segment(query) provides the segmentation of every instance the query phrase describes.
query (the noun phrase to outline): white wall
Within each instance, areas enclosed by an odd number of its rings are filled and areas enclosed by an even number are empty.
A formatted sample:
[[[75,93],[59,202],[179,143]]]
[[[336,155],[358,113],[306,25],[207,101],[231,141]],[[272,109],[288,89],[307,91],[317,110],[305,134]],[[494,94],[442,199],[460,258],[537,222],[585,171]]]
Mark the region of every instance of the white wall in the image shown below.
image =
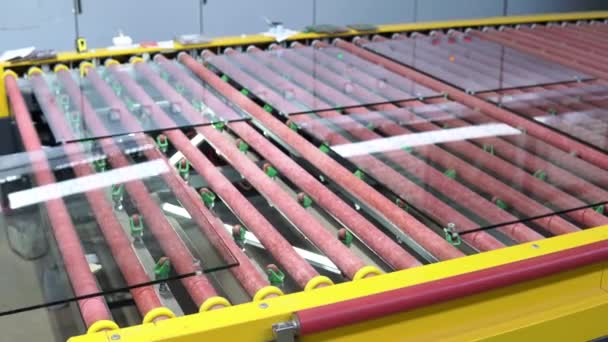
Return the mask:
[[[339,24],[362,23],[378,24],[494,16],[503,15],[505,0],[299,0],[207,0],[207,4],[202,6],[203,0],[179,0],[175,1],[161,0],[81,0],[84,12],[79,18],[81,35],[88,39],[90,48],[111,45],[111,38],[120,28],[137,41],[172,39],[176,34],[198,32],[203,25],[206,34],[212,36],[231,35],[260,32],[266,28],[262,16],[282,21],[289,27],[298,29],[314,22]],[[39,48],[54,48],[60,50],[73,49],[75,33],[72,11],[73,0],[21,0],[3,3],[0,13],[0,50],[34,45]],[[608,9],[608,1],[596,0],[507,0],[507,14],[513,14]]]

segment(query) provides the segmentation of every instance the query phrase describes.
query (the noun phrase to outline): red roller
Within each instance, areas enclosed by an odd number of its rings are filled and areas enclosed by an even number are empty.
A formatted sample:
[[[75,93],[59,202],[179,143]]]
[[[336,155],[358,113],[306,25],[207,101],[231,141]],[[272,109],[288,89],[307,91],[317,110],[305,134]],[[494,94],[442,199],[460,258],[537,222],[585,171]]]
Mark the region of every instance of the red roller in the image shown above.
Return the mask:
[[[602,241],[591,244],[499,266],[407,287],[368,296],[298,311],[295,315],[299,325],[299,336],[305,336],[398,313],[431,306],[437,304],[540,278],[605,261],[608,257],[608,241]]]
[[[112,205],[108,201],[102,190],[92,190],[85,193],[90,206],[115,260],[128,286],[136,286],[151,281],[132,247],[131,242],[120,223],[114,214]],[[64,120],[64,115],[59,110],[50,92],[42,75],[35,72],[29,75],[36,98],[47,116],[53,123],[55,128],[60,130],[60,135],[69,139],[74,138],[71,130]],[[151,310],[161,306],[160,300],[152,286],[136,287],[130,291],[137,306],[143,317]],[[78,143],[63,145],[68,157],[72,162],[75,174],[79,177],[89,176],[95,173],[88,163],[82,163],[80,156],[85,154],[84,150]],[[159,318],[170,318],[163,316]]]
[[[196,273],[200,271],[199,267],[195,265],[195,258],[164,216],[161,209],[150,195],[141,179],[125,183],[125,187],[135,205],[143,216],[146,223],[160,245],[165,255],[170,259],[173,266],[178,274],[197,274],[180,279],[198,307],[207,299],[218,295],[206,277]],[[58,70],[57,77],[64,86],[75,104],[83,115],[88,126],[95,127],[95,118],[97,114],[76,83],[68,70]],[[114,143],[111,138],[104,138],[99,141],[110,162],[115,169],[127,167],[131,164]],[[215,305],[219,308],[223,305]]]
[[[551,129],[540,124],[521,117],[476,97],[466,93],[454,87],[445,84],[405,66],[399,64],[365,50],[343,40],[337,39],[335,44],[358,56],[376,63],[382,65],[388,69],[418,82],[435,90],[446,93],[453,99],[472,108],[477,108],[493,118],[515,127],[520,127],[526,130],[528,134],[538,137],[566,151],[572,150],[576,150],[582,158],[604,169],[608,169],[608,160],[603,153],[584,144],[573,140],[557,133]]]
[[[250,127],[248,123],[234,122],[228,124],[228,127],[272,164],[295,184],[311,196],[313,200],[330,213],[339,221],[349,228],[366,244],[377,253],[395,269],[402,269],[419,265],[420,263],[353,209],[282,152],[254,129]],[[160,55],[154,59],[166,70],[183,84],[194,94],[202,94],[206,91],[202,86],[183,71]]]
[[[279,185],[258,168],[246,155],[241,152],[216,129],[210,125],[202,127],[196,127],[197,131],[204,136],[206,140],[218,150],[245,179],[265,197],[298,228],[309,239],[340,268],[345,275],[352,279],[364,267],[364,263],[353,253],[339,241],[316,220],[294,199],[281,189]],[[137,71],[143,74],[154,87],[172,102],[181,98],[177,92],[144,64],[140,63],[134,65]],[[200,114],[189,104],[183,100],[183,115],[192,122],[196,122],[197,118]],[[160,110],[153,112],[154,118],[163,125],[169,126],[174,122]],[[119,75],[115,73],[128,88],[131,81],[126,75]],[[139,101],[143,102],[144,98],[132,93]],[[213,108],[210,96],[207,103]]]
[[[82,247],[79,237],[73,224],[66,206],[62,199],[53,199],[45,202],[46,209],[57,245],[63,261],[64,266],[75,296],[80,297],[100,293],[95,278],[91,272]],[[42,147],[36,131],[31,121],[30,115],[14,75],[6,72],[3,77],[12,111],[24,146],[28,153],[42,152]],[[79,300],[78,305],[85,324],[89,328],[96,322],[107,320],[111,320],[111,315],[102,296]],[[46,159],[41,158],[37,161],[32,160],[35,180],[38,186],[56,183],[56,180]]]
[[[292,277],[300,287],[305,288],[307,283],[319,274],[312,267],[295,252],[293,248],[236,188],[217,169],[197,148],[193,146],[180,130],[170,130],[164,132],[175,147],[183,153],[193,166],[207,181],[213,189],[230,207],[241,220],[258,238],[261,242]],[[144,101],[140,102],[149,104],[154,116],[161,126],[171,127],[175,124],[166,117],[162,111],[132,79],[116,70],[114,66],[109,66],[110,71],[123,83],[134,97]],[[89,77],[95,82],[100,84],[99,88],[111,95],[111,91],[107,85],[101,86],[102,79],[92,70]]]
[[[288,144],[303,157],[344,189],[367,204],[377,212],[400,228],[437,257],[441,259],[455,258],[463,255],[462,253],[387,199],[364,182],[359,179],[328,156],[323,153],[310,143],[245,96],[224,82],[215,74],[201,65],[192,58],[186,54],[180,54],[179,59],[183,63],[197,75],[233,102],[245,110],[268,129],[278,136],[281,140]]]

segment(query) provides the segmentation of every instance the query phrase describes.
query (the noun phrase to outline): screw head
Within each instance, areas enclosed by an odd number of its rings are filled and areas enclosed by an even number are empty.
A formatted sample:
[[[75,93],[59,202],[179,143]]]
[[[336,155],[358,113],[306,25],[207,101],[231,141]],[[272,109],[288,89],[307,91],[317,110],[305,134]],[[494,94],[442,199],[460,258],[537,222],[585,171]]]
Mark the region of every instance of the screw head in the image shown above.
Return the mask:
[[[266,303],[260,303],[259,306],[259,308],[264,309],[268,308],[270,306]]]
[[[111,340],[120,340],[121,338],[121,336],[117,334],[114,334],[110,336]]]

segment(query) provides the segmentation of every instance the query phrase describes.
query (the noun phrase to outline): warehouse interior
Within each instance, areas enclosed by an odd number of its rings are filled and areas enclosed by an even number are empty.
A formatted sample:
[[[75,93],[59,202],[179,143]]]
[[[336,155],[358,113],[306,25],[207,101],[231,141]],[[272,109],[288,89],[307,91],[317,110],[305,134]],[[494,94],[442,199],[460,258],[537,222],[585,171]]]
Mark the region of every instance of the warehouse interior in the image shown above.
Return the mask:
[[[0,15],[0,267],[4,274],[0,282],[0,341],[309,341],[502,340],[601,340],[608,337],[608,86],[608,7],[605,1],[360,0],[300,1],[185,0],[173,3],[157,1],[30,0],[6,4]]]

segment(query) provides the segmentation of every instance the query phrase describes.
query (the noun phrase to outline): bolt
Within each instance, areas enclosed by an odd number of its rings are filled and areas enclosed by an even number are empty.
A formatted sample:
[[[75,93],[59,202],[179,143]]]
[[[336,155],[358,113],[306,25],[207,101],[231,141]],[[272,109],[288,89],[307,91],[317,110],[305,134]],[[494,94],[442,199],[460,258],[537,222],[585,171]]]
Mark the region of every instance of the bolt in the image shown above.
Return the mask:
[[[540,248],[541,247],[537,244],[532,244],[531,246],[536,249]]]
[[[111,334],[111,340],[120,340],[121,338],[121,336],[117,334],[113,334],[112,336]]]
[[[261,309],[265,309],[269,307],[270,306],[266,303],[260,303],[259,306]]]

